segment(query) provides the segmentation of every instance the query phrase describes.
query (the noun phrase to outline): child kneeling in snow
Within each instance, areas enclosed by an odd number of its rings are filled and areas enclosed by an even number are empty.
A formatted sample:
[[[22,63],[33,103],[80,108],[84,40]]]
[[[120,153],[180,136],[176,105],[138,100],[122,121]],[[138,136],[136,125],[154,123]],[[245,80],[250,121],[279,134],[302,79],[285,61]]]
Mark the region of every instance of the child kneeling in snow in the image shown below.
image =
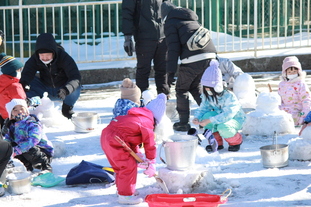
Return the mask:
[[[43,131],[41,123],[35,115],[29,113],[26,101],[22,99],[13,99],[8,103],[6,104],[6,108],[9,115],[10,122],[8,125],[8,131],[5,135],[5,140],[9,141],[12,145],[15,158],[19,159],[25,166],[28,171],[33,171],[33,168],[41,170],[41,173],[48,172],[52,172],[51,162],[54,151],[52,144],[47,138]]]
[[[138,107],[131,108],[126,115],[117,117],[111,121],[107,127],[103,129],[101,136],[101,145],[106,155],[108,160],[115,172],[116,176],[116,184],[118,195],[118,202],[122,204],[138,204],[144,200],[134,195],[137,177],[137,169],[138,165],[136,161],[129,152],[125,150],[115,138],[117,136],[125,142],[139,157],[143,158],[143,156],[139,149],[139,145],[143,143],[146,159],[144,159],[144,163],[140,163],[139,166],[145,168],[144,174],[148,175],[150,177],[155,176],[156,150],[156,146],[154,132],[155,125],[159,124],[166,110],[166,95],[162,93],[157,96],[157,98],[152,100],[144,107],[136,108]]]
[[[134,107],[141,107],[142,105],[141,96],[141,92],[140,90],[135,83],[132,82],[129,78],[125,78],[123,81],[121,87],[120,85],[121,94],[121,98],[120,98],[117,100],[113,109],[113,118],[114,118],[120,115],[126,115],[129,109],[133,108]]]
[[[238,151],[242,142],[242,135],[238,132],[242,127],[245,120],[245,114],[242,109],[241,105],[236,97],[232,92],[227,90],[223,88],[222,75],[220,70],[218,67],[218,63],[216,60],[212,60],[209,67],[205,71],[201,79],[201,84],[203,87],[203,92],[201,96],[202,100],[199,110],[197,111],[193,120],[193,124],[198,124],[212,131],[214,136],[217,141],[218,145],[218,150],[223,149],[223,138],[228,142],[229,146],[228,151]],[[205,148],[210,151],[211,146],[209,145]]]

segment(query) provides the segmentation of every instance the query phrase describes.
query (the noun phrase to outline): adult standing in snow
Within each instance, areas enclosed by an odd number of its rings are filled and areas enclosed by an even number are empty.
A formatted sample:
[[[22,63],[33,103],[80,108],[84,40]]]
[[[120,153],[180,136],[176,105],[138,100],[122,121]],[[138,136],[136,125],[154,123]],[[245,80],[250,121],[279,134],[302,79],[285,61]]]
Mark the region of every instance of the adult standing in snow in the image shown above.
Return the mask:
[[[239,151],[242,143],[242,135],[238,132],[242,127],[245,120],[245,114],[242,109],[241,105],[236,97],[233,92],[223,88],[223,84],[222,75],[220,70],[218,61],[212,60],[209,67],[205,71],[202,77],[201,82],[203,89],[202,98],[202,102],[199,109],[196,113],[192,123],[203,126],[206,130],[207,129],[211,130],[218,144],[218,150],[223,149],[223,138],[228,142],[229,146],[228,151]],[[207,152],[211,150],[211,147],[209,144],[206,148]]]
[[[106,155],[108,160],[116,174],[116,184],[118,196],[118,202],[122,204],[138,204],[144,200],[135,195],[135,189],[137,178],[137,166],[145,168],[144,174],[148,175],[150,177],[155,176],[156,150],[156,146],[154,132],[154,127],[161,122],[161,120],[165,113],[166,107],[166,100],[167,98],[165,94],[161,93],[156,98],[152,100],[144,107],[139,108],[135,107],[131,108],[126,115],[117,117],[111,121],[107,127],[103,129],[101,136],[101,145]],[[123,148],[119,142],[115,138],[116,135],[125,142],[139,157],[143,158],[143,154],[140,152],[139,145],[142,143],[145,151],[145,158],[143,163],[137,164],[137,162],[131,154]]]
[[[285,111],[291,114],[293,118],[294,122],[296,126],[303,124],[305,118],[311,109],[311,98],[310,91],[305,81],[306,72],[302,71],[300,62],[296,56],[290,56],[283,59],[282,70],[282,80],[279,85],[278,92],[281,97],[281,104],[280,109]]]
[[[181,60],[176,85],[176,91],[177,111],[179,115],[179,122],[174,123],[173,128],[177,131],[187,131],[190,129],[189,118],[190,114],[189,91],[198,105],[201,103],[200,81],[204,70],[208,67],[211,60],[216,58],[216,49],[210,37],[205,47],[199,49],[193,50],[189,48],[187,42],[192,36],[201,26],[198,20],[198,16],[192,10],[185,8],[177,8],[172,2],[167,1],[162,3],[161,8],[161,15],[164,25],[164,32],[166,37],[166,41],[168,49],[167,54],[167,65],[166,69],[168,74],[169,80],[173,77],[177,70],[179,56]]]
[[[73,114],[73,108],[80,95],[81,87],[80,83],[81,81],[81,75],[75,62],[71,56],[61,48],[57,44],[52,34],[48,33],[44,33],[39,35],[36,41],[35,53],[29,58],[25,64],[20,81],[28,97],[38,96],[43,97],[43,92],[48,92],[50,98],[53,97],[57,97],[63,101],[62,108],[62,114],[70,120]],[[39,71],[39,77],[35,75]]]
[[[163,31],[163,26],[161,22],[160,11],[160,7],[163,0],[122,0],[122,31],[125,37],[124,48],[128,55],[131,57],[136,50],[137,65],[136,74],[136,83],[142,92],[149,88],[149,77],[151,70],[152,61],[154,65],[153,67],[157,94],[163,93],[168,95],[170,91],[166,78],[166,63],[165,59],[167,47],[166,48],[165,37]],[[132,39],[133,36],[135,43],[135,49]]]

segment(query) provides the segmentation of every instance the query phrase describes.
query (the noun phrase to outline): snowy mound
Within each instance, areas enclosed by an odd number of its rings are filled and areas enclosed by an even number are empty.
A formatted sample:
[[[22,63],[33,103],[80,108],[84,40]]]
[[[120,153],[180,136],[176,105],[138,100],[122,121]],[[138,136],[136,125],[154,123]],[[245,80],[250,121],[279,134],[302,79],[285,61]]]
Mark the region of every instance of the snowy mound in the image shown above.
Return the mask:
[[[275,130],[279,134],[290,134],[295,133],[295,129],[293,120],[291,115],[284,111],[280,110],[278,106],[281,104],[281,100],[278,94],[274,92],[269,93],[260,93],[257,99],[257,103],[256,110],[247,114],[246,115],[246,119],[242,130],[244,134],[249,135],[264,135],[266,136],[273,135]]]
[[[159,144],[163,142],[164,141],[168,140],[169,136],[173,135],[174,134],[173,125],[171,121],[168,117],[167,115],[164,115],[160,123],[157,125],[156,126],[154,131],[156,136],[156,143]]]
[[[292,160],[299,160],[304,161],[311,160],[311,140],[306,140],[302,138],[298,137],[290,140],[289,141],[289,158]]]
[[[46,92],[45,92],[41,100],[41,104],[32,111],[29,113],[32,113],[36,115],[43,124],[44,126],[49,127],[58,126],[62,125],[62,120],[66,120],[65,119],[62,115],[59,110],[59,107],[55,107],[54,102],[49,99],[48,97],[48,93]]]
[[[311,141],[311,126],[307,126],[303,131],[302,130],[301,137],[305,140]]]
[[[142,98],[145,106],[153,99],[156,97],[154,93],[150,90],[146,90],[142,92]]]
[[[237,77],[233,85],[233,91],[234,93],[237,97],[242,106],[242,108],[255,108],[256,104],[255,84],[254,80],[253,79],[249,74],[245,73],[243,73]]]
[[[170,170],[167,168],[162,168],[160,169],[159,170],[159,177],[165,182],[170,193],[182,193],[201,192],[205,192],[209,189],[214,189],[216,185],[213,174],[212,174],[211,170],[207,168],[203,169],[190,170],[186,171],[176,171]]]

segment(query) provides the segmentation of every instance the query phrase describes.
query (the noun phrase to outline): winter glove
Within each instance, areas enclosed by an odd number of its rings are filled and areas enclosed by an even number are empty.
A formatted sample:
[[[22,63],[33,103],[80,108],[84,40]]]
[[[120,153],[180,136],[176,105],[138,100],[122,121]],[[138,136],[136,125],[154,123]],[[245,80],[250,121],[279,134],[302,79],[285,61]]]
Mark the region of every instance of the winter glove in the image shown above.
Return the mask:
[[[28,97],[26,101],[27,103],[28,106],[38,107],[36,106],[41,105],[41,98],[38,96],[34,96],[36,97],[29,98]]]
[[[69,93],[67,89],[63,88],[61,88],[58,92],[58,96],[57,94],[58,98],[60,98],[62,100],[64,100]]]
[[[124,48],[125,52],[129,55],[127,56],[132,56],[135,51],[134,45],[132,40],[132,36],[130,35],[125,35]]]
[[[10,126],[14,121],[15,120],[10,120],[8,117],[6,120],[5,118],[1,131],[1,132],[4,137],[6,133],[7,134],[9,132],[9,128]]]
[[[142,160],[146,159],[145,158],[143,153],[139,152],[135,154]]]
[[[198,133],[197,129],[193,128],[190,128],[187,133],[187,135],[189,135],[196,136],[198,139],[198,143],[200,146],[202,141],[198,135]]]
[[[173,85],[175,85],[174,81],[175,82],[176,81],[174,77],[175,75],[175,73],[167,73],[167,83],[169,86],[170,87]]]
[[[155,159],[150,160],[148,159],[147,158],[145,162],[149,164],[148,165],[145,171],[144,172],[145,175],[148,175],[148,177],[153,177],[155,174],[156,172],[155,161],[156,163]]]

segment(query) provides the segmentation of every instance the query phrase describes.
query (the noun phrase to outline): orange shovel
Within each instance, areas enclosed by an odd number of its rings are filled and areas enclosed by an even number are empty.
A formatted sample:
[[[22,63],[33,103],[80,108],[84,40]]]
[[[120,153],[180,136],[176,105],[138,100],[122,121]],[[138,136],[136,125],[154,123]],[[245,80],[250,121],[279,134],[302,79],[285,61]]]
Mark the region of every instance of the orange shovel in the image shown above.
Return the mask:
[[[131,154],[135,159],[137,162],[141,163],[144,161],[128,146],[127,145],[124,141],[117,136],[113,137]],[[169,191],[167,187],[165,182],[159,177],[156,175],[154,175],[154,179],[155,178],[157,182],[165,193],[169,194]]]

